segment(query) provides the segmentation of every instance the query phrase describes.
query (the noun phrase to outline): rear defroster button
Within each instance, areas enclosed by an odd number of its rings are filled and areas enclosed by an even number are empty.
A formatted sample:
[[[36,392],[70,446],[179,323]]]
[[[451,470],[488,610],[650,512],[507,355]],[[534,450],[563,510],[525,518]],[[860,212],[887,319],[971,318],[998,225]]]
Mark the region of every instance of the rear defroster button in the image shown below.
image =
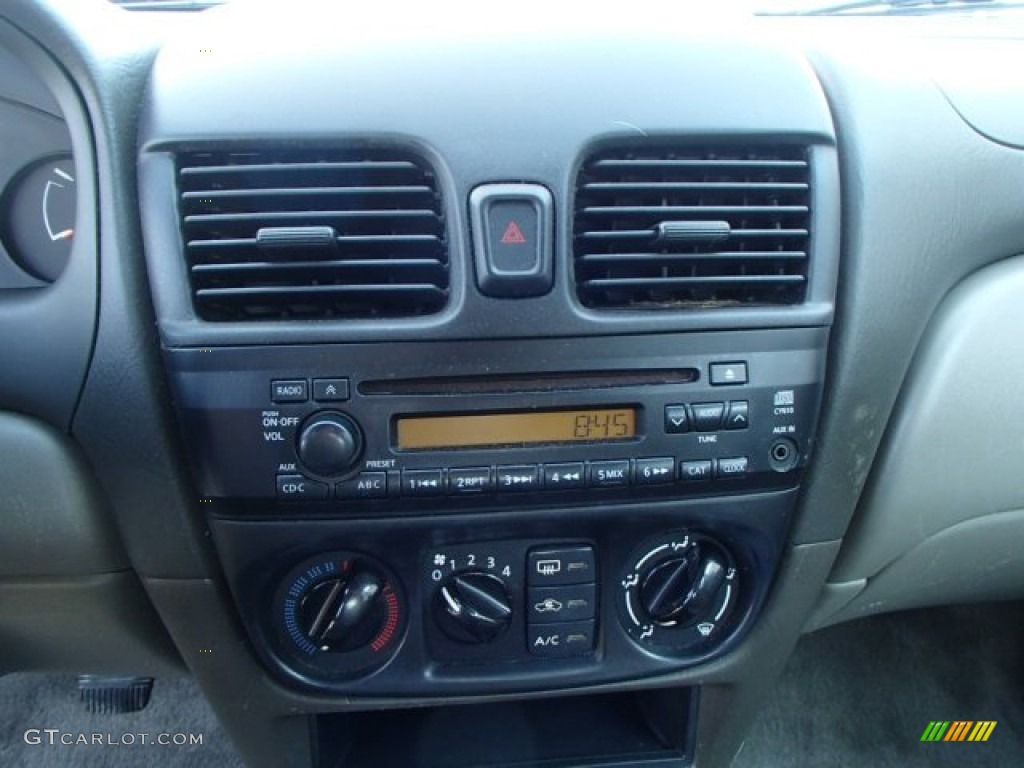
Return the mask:
[[[528,583],[532,586],[549,586],[590,583],[596,580],[596,564],[594,550],[589,546],[530,549],[528,556]]]

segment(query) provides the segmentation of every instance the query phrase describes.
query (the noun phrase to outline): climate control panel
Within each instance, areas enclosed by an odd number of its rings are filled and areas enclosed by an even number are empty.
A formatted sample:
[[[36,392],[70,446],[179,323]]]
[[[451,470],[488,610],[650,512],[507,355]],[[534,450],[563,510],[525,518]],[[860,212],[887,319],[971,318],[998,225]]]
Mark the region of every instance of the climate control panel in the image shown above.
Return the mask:
[[[569,508],[496,515],[486,512],[438,518],[308,521],[299,527],[288,521],[210,520],[241,613],[267,663],[287,681],[316,689],[356,695],[445,695],[503,690],[557,688],[561,683],[604,682],[649,676],[693,665],[725,652],[739,642],[758,614],[783,548],[786,518],[796,493],[784,492],[681,502]]]

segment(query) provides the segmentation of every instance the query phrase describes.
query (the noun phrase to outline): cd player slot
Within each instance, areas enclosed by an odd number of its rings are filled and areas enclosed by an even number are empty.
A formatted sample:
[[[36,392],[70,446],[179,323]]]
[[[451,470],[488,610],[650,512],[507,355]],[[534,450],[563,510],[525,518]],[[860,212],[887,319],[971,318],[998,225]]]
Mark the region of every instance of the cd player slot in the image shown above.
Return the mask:
[[[665,385],[672,386],[697,382],[701,375],[697,368],[674,368],[670,369],[617,370],[503,375],[482,375],[363,381],[358,387],[362,395],[381,396],[534,393]]]

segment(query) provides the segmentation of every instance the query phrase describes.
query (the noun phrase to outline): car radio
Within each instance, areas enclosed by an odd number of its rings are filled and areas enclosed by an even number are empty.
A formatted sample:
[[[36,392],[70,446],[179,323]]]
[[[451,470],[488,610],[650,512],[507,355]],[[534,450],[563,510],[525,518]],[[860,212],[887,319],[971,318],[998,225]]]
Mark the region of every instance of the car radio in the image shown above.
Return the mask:
[[[714,349],[714,334],[506,341],[432,342],[303,347],[190,349],[168,352],[177,403],[200,491],[205,498],[240,502],[239,509],[254,513],[286,507],[312,514],[351,514],[495,507],[648,496],[658,498],[730,493],[795,485],[808,453],[821,389],[823,356],[816,348],[816,330],[789,332],[803,342],[790,349],[778,349],[778,332],[765,336],[764,347]]]

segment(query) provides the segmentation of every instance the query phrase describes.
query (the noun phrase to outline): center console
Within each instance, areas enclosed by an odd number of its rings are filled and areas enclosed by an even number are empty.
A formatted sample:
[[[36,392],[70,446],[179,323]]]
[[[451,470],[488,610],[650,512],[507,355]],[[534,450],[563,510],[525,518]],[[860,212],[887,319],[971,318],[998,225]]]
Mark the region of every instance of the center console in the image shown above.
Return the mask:
[[[830,114],[818,82],[801,58],[761,42],[696,36],[686,42],[655,36],[628,61],[606,62],[619,30],[600,29],[553,55],[522,56],[521,40],[481,29],[453,53],[441,37],[417,36],[418,67],[399,57],[409,42],[376,27],[346,46],[305,26],[293,37],[278,32],[277,22],[243,44],[225,32],[227,58],[196,59],[193,47],[168,45],[155,62],[142,122],[139,177],[147,263],[178,430],[223,581],[224,609],[237,619],[262,688],[246,687],[246,702],[311,725],[316,765],[684,765],[694,758],[708,669],[725,681],[757,629],[790,554],[789,527],[815,446],[838,271],[838,165]],[[243,707],[235,712],[249,739],[276,749]],[[475,72],[500,73],[502,88],[487,89],[472,79]]]
[[[211,527],[244,619],[266,664],[283,679],[310,689],[397,696],[532,690],[651,676],[708,659],[739,642],[766,597],[781,553],[797,487],[810,450],[821,390],[825,335],[817,329],[768,332],[447,343],[398,343],[264,349],[175,350],[166,356],[201,495],[216,511]]]

